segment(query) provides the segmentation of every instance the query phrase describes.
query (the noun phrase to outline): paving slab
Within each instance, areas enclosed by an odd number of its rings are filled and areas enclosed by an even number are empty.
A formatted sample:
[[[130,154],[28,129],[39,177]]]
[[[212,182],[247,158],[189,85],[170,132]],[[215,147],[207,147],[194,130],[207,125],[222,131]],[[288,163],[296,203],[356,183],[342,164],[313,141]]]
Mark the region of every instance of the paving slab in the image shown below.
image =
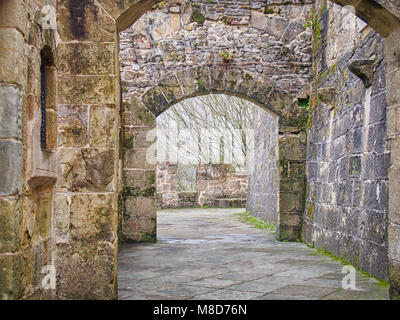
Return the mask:
[[[334,260],[299,242],[279,242],[272,231],[257,229],[241,221],[238,214],[246,209],[224,208],[162,210],[158,212],[157,243],[124,244],[119,253],[118,279],[119,299],[126,300],[179,300],[190,299],[201,300],[205,299],[216,300],[308,300],[321,299],[344,300],[373,299],[378,300],[389,299],[388,288],[382,287],[377,280],[356,272],[356,290],[344,290],[341,286],[343,265],[338,261]]]

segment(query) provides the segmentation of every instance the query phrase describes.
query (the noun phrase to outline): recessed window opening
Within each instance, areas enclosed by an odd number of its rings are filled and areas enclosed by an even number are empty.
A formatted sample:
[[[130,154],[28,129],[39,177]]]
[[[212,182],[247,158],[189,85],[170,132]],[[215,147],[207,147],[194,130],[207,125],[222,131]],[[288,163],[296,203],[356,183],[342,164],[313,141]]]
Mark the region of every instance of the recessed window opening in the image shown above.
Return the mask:
[[[40,83],[41,120],[40,135],[40,142],[42,150],[48,150],[49,148],[47,141],[47,127],[46,110],[48,107],[49,102],[48,99],[50,84],[51,79],[49,79],[49,75],[51,71],[51,68],[53,64],[53,60],[52,53],[50,48],[46,46],[41,52]]]

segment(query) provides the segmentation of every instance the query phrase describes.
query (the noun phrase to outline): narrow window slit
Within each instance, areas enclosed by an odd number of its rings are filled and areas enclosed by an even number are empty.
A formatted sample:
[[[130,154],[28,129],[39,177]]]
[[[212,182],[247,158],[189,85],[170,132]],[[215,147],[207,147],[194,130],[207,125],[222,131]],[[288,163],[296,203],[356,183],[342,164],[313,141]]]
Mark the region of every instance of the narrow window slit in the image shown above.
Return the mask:
[[[41,119],[40,138],[41,148],[46,150],[46,72],[44,64],[42,64],[40,69],[41,75]]]

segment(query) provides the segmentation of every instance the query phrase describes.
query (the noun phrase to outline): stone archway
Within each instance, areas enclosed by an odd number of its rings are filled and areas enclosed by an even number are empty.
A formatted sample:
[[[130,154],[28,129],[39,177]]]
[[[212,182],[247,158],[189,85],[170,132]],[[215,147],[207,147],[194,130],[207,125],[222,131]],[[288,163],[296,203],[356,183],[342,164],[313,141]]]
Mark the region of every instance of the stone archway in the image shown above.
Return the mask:
[[[56,0],[50,1],[57,9],[57,30],[56,67],[58,72],[57,87],[58,138],[63,142],[57,151],[57,177],[53,216],[54,221],[53,240],[49,246],[57,273],[57,287],[54,297],[67,298],[116,299],[116,269],[118,210],[118,194],[121,189],[120,181],[121,173],[120,139],[118,134],[120,106],[120,97],[118,59],[118,32],[130,25],[154,5],[154,0],[121,0]],[[14,249],[19,241],[18,226],[21,212],[27,211],[17,202],[22,198],[21,187],[25,182],[23,164],[25,160],[23,152],[24,142],[20,132],[19,124],[28,103],[22,101],[21,96],[26,84],[25,68],[9,68],[24,60],[24,39],[27,23],[24,3],[20,1],[2,1],[0,23],[3,28],[1,47],[10,54],[1,57],[1,84],[2,95],[7,86],[16,93],[10,96],[7,106],[12,110],[10,123],[15,123],[15,127],[1,131],[4,150],[10,150],[0,159],[7,164],[14,163],[12,167],[14,180],[7,184],[5,191],[0,193],[5,215],[10,218],[6,234],[5,243]],[[331,0],[339,5],[355,5],[356,13],[385,37],[386,80],[388,91],[388,135],[392,146],[391,167],[389,172],[390,210],[389,242],[390,276],[393,295],[398,297],[400,290],[400,212],[400,195],[398,182],[400,174],[400,130],[397,120],[400,112],[398,87],[400,76],[399,48],[400,30],[398,20],[394,17],[400,18],[398,1],[384,0]],[[1,262],[7,272],[7,289],[20,298],[25,294],[24,289],[30,287],[36,281],[33,250],[28,248],[24,252],[2,255]],[[133,101],[138,120],[151,122],[154,117],[141,102]],[[25,264],[21,266],[26,272],[18,274],[21,256]],[[33,32],[31,40],[39,33]]]
[[[116,297],[117,205],[117,194],[121,187],[117,182],[120,176],[119,165],[121,159],[118,150],[119,141],[116,129],[110,123],[96,127],[92,126],[88,135],[89,147],[74,142],[71,147],[59,151],[58,170],[68,169],[68,161],[77,159],[85,170],[81,175],[72,175],[58,182],[55,206],[55,219],[74,219],[76,230],[71,233],[68,229],[56,227],[57,242],[56,255],[56,263],[59,285],[57,295],[63,297],[74,297],[109,298]],[[59,68],[59,104],[67,106],[79,113],[82,107],[96,124],[96,119],[107,117],[117,122],[118,128],[120,103],[119,92],[119,76],[117,54],[118,32],[126,28],[136,20],[147,10],[151,8],[155,1],[136,1],[124,0],[119,2],[108,0],[88,1],[58,0],[57,10],[58,20],[58,30],[61,41],[58,48],[61,64]],[[387,37],[385,45],[387,69],[387,80],[389,91],[389,113],[398,114],[398,94],[395,89],[399,76],[398,62],[394,57],[398,49],[399,30],[394,22],[394,29],[390,30],[374,21],[395,21],[384,12],[384,18],[374,9],[372,16],[365,13],[362,7],[380,3],[393,5],[386,11],[395,12],[396,6],[393,1],[354,0],[337,0],[333,2],[343,5],[355,4],[357,14]],[[399,157],[392,156],[392,167],[389,175],[390,185],[390,211],[391,227],[389,244],[391,260],[391,282],[399,292],[400,257],[397,249],[399,240],[398,187],[395,182],[398,177]],[[87,209],[81,210],[85,203],[97,203],[90,216],[95,217],[97,213],[106,211],[111,223],[98,224],[87,217]],[[153,117],[141,102],[132,101],[138,120],[143,119],[151,123]],[[399,147],[397,126],[392,126],[389,133],[392,138],[393,155]],[[171,92],[165,98],[156,90],[151,94],[160,99],[161,105],[165,104]],[[107,140],[98,138],[104,136],[104,128],[112,133]],[[79,181],[84,180],[91,182],[83,187]],[[102,232],[107,224],[109,232]],[[79,283],[78,289],[74,288],[74,283]],[[87,105],[93,106],[88,113]],[[84,230],[92,230],[93,232],[80,232]]]
[[[95,5],[90,1],[59,0],[58,12],[60,37],[65,43],[61,43],[60,49],[62,60],[66,61],[60,81],[60,104],[72,105],[79,103],[99,105],[97,111],[107,113],[112,119],[118,119],[119,105],[119,86],[117,64],[117,32],[122,30],[132,23],[154,4],[154,1],[138,1],[133,4],[127,0],[119,2],[100,0]],[[95,232],[92,238],[94,242],[87,241],[88,237],[84,237],[78,232],[70,241],[58,244],[57,255],[60,259],[57,264],[61,279],[81,281],[86,293],[78,292],[67,286],[61,286],[58,293],[60,296],[77,297],[115,297],[116,267],[109,268],[115,262],[116,246],[116,238],[104,239],[100,236],[101,232]],[[118,168],[119,156],[117,151],[118,141],[114,130],[113,138],[108,141],[109,150],[99,149],[94,139],[90,151],[78,146],[77,154],[60,155],[60,159],[77,157],[81,153],[85,164],[95,158],[100,160],[86,171],[83,179],[96,181],[83,190],[91,195],[81,195],[79,188],[75,187],[75,199],[90,197],[89,202],[99,198],[100,193],[107,192],[106,197],[111,197],[112,206],[108,203],[99,203],[98,208],[116,208],[118,186],[109,184],[105,187],[98,183],[98,172],[103,172],[102,162],[112,157],[114,166],[108,165],[107,176],[118,182]],[[343,5],[355,4],[357,14],[373,26],[386,37],[386,55],[388,88],[395,88],[399,76],[398,61],[392,58],[398,50],[399,29],[394,21],[394,29],[388,29],[373,20],[378,17],[376,9],[371,17],[362,8],[379,2],[370,0],[354,1],[337,0],[336,3]],[[389,246],[391,259],[391,281],[395,289],[399,291],[400,260],[397,248],[399,239],[397,186],[395,182],[398,176],[398,159],[392,156],[392,166],[390,174],[390,217],[391,221]],[[64,212],[63,207],[70,216],[80,216],[78,206],[71,206],[72,196],[65,196],[58,188],[59,204],[55,212]],[[398,114],[398,93],[393,89],[389,89],[389,113]],[[146,119],[151,123],[151,116],[140,102],[135,110],[139,118]],[[397,129],[394,125],[388,135],[392,137],[392,148],[399,148]],[[101,252],[96,249],[98,240],[106,244],[107,250]],[[83,52],[87,63],[78,68],[82,56],[76,55],[76,52]],[[154,97],[160,98],[163,105],[168,98],[162,97],[158,92],[153,92]],[[79,13],[86,13],[86,22],[78,21]],[[386,22],[395,20],[384,12],[386,18],[377,20]],[[99,256],[105,256],[110,263],[99,263]],[[68,264],[73,253],[75,266]],[[91,275],[92,268],[97,268],[99,274]],[[388,11],[395,12],[396,5],[392,4]],[[116,209],[111,209],[110,216],[116,216]],[[113,225],[111,234],[115,234],[117,227]],[[94,48],[97,56],[89,54]],[[83,219],[78,219],[85,225],[89,224]],[[77,31],[76,24],[85,32]],[[62,169],[63,161],[58,165]],[[94,118],[96,111],[91,111]],[[116,107],[111,109],[107,104]],[[105,280],[99,282],[99,277]],[[69,41],[77,40],[74,44]],[[107,54],[106,46],[110,50]],[[77,210],[77,214],[72,213]]]
[[[139,99],[133,98],[129,110],[136,126],[124,146],[124,176],[122,197],[123,203],[123,210],[121,214],[122,236],[128,241],[154,241],[156,236],[155,179],[155,165],[147,162],[148,149],[153,147],[153,141],[149,141],[147,132],[154,129],[156,116],[168,109],[171,105],[190,97],[212,93],[223,93],[240,97],[251,101],[279,118],[279,168],[281,177],[279,183],[279,201],[277,233],[277,240],[299,240],[301,225],[301,216],[304,209],[305,154],[306,140],[305,130],[308,117],[307,111],[298,107],[298,100],[278,87],[275,83],[267,78],[242,70],[234,69],[228,66],[216,68],[198,67],[184,70],[159,81],[157,85],[147,90]]]

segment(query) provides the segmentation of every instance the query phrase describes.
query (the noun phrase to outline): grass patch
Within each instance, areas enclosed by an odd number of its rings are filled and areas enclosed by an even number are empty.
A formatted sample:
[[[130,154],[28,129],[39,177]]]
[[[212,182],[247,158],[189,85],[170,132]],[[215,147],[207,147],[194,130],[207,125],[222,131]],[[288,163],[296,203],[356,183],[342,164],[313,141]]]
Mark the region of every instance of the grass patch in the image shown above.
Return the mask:
[[[275,225],[272,225],[265,222],[251,215],[251,213],[247,211],[245,211],[237,214],[242,222],[244,222],[256,228],[266,230],[275,230]]]
[[[337,261],[339,261],[344,265],[351,265],[358,271],[362,274],[362,277],[367,278],[373,278],[377,281],[377,285],[383,288],[387,288],[390,284],[387,281],[377,278],[366,272],[361,270],[355,266],[346,261],[342,258],[338,257],[337,256],[332,254],[328,251],[322,249],[316,248],[317,252],[322,254],[333,259]],[[315,255],[318,253],[314,253],[311,255]]]

